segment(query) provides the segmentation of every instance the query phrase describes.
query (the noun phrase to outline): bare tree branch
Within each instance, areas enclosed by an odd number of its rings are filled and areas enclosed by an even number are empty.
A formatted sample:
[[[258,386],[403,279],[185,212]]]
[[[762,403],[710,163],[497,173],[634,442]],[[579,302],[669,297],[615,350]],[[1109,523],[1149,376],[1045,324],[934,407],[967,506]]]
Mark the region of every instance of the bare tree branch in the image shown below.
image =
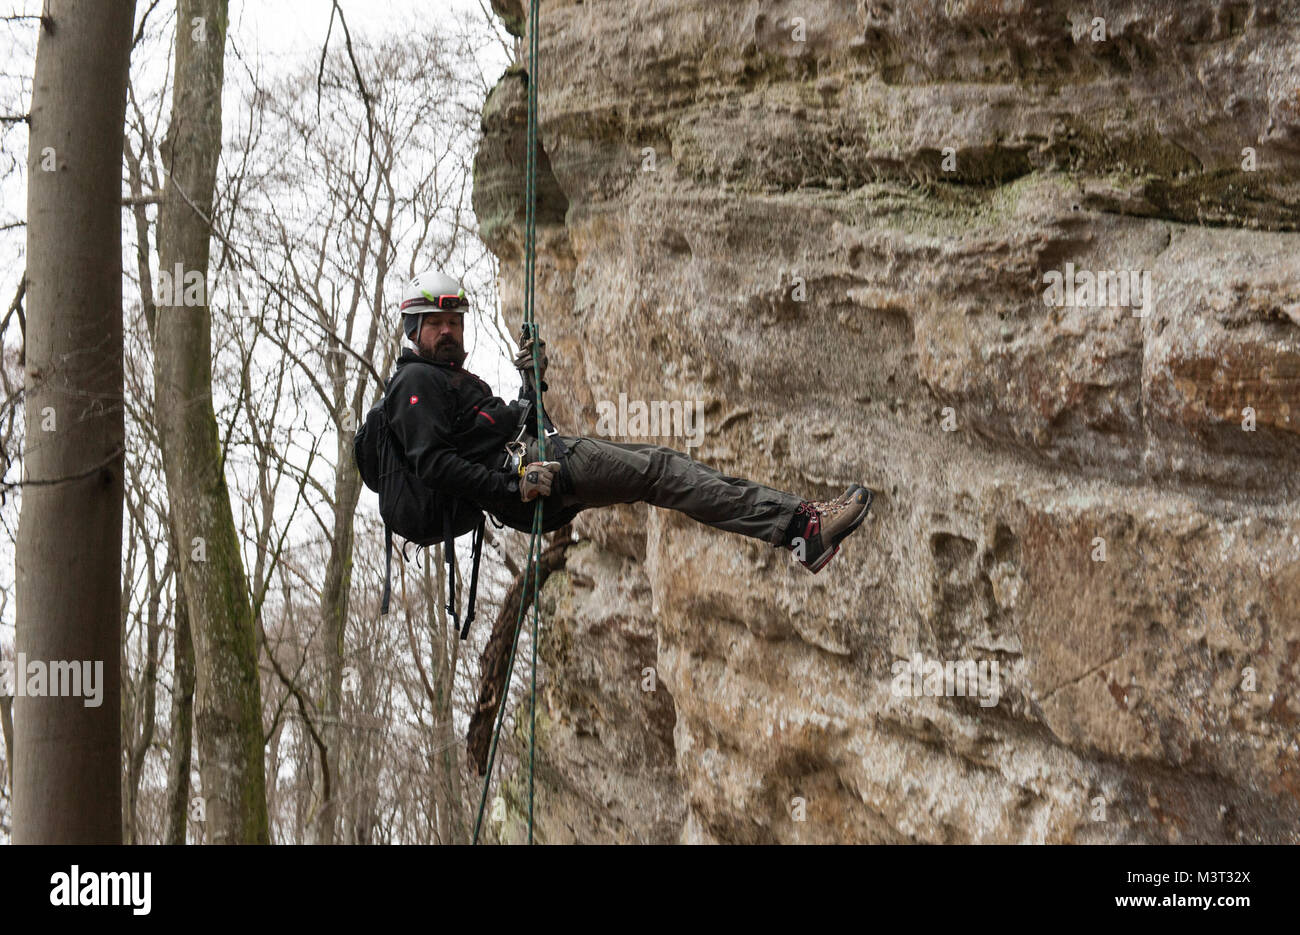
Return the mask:
[[[118,446],[104,460],[81,472],[59,478],[43,479],[31,479],[8,482],[0,482],[0,493],[6,493],[12,490],[27,487],[35,487],[56,486],[84,479],[109,466],[117,458],[123,455],[125,451],[124,447]]]

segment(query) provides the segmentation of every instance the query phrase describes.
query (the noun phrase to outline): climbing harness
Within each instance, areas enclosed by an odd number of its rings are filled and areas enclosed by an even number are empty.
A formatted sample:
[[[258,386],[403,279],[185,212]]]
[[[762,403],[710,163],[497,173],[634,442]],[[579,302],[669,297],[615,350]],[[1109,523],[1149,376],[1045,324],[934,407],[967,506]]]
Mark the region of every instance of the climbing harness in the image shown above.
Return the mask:
[[[527,444],[523,438],[529,427],[528,419],[535,403],[529,398],[520,417],[520,427],[515,439],[505,444],[506,457],[502,466],[510,472],[512,476],[520,477],[524,475],[527,464]],[[545,428],[545,435],[553,447],[556,458],[563,459],[568,455],[567,447],[563,444],[549,418],[543,411],[542,416]],[[539,442],[539,460],[544,460],[543,453]]]

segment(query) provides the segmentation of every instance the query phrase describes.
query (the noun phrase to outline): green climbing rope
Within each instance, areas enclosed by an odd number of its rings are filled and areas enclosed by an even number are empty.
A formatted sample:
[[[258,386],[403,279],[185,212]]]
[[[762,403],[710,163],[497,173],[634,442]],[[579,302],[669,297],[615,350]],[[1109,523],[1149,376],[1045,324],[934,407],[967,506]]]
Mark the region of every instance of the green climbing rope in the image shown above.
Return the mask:
[[[528,20],[529,44],[526,180],[526,217],[524,325],[528,338],[532,340],[538,447],[538,461],[546,461],[543,394],[538,352],[539,330],[534,319],[535,293],[535,231],[538,57],[538,0],[531,0]],[[536,501],[524,582],[507,671],[507,678],[499,704],[472,842],[477,845],[494,766],[496,752],[512,681],[515,657],[526,605],[523,599],[531,579],[533,616],[530,700],[528,823],[528,844],[534,841],[534,822],[533,817],[536,710],[536,675],[539,628],[538,603],[540,552],[543,518],[542,498],[538,496]]]

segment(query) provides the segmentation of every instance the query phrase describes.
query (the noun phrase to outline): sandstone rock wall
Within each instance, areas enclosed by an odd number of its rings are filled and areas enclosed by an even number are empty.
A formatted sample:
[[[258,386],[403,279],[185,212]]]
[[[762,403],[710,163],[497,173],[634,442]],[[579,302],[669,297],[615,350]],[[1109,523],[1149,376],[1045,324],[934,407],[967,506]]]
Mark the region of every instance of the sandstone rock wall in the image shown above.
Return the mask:
[[[700,461],[813,498],[861,480],[880,492],[871,520],[816,578],[776,550],[643,505],[583,513],[569,571],[549,584],[543,785],[538,804],[540,839],[716,842],[1300,842],[1300,37],[1300,3],[1004,0],[642,0],[541,3],[538,317],[553,353],[548,406],[565,432],[593,433],[598,400],[704,400],[707,410]],[[526,75],[513,67],[486,101],[473,197],[485,239],[502,260],[507,308],[521,307]],[[998,663],[999,698],[904,696],[894,671],[918,652],[924,660]],[[1129,270],[1150,281],[1144,308],[1045,302],[1046,273]],[[526,2],[492,0],[505,23],[523,29]],[[641,690],[645,668],[655,669],[657,692]]]

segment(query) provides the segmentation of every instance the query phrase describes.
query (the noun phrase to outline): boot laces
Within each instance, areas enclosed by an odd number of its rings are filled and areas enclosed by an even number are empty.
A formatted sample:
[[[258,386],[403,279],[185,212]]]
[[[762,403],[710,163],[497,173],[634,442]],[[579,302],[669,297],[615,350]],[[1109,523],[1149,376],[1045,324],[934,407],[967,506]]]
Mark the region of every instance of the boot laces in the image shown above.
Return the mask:
[[[816,502],[809,501],[800,504],[796,511],[796,515],[803,515],[808,517],[804,535],[811,536],[820,532],[823,513]]]
[[[823,501],[809,501],[800,504],[796,512],[799,514],[809,515],[824,514],[833,510],[839,505],[837,501],[833,500],[825,500]]]
[[[827,500],[825,501],[815,501],[811,502],[812,509],[819,518],[824,520],[828,520],[833,518],[843,511],[850,504],[837,500]]]

